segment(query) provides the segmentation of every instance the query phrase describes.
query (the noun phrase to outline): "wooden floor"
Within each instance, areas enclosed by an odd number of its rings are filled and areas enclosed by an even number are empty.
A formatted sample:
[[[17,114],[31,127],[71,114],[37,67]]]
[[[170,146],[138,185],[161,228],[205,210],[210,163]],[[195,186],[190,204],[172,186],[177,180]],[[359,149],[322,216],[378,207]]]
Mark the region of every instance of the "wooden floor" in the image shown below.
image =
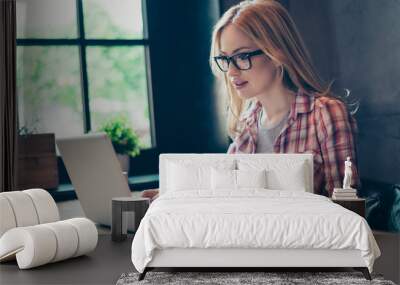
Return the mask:
[[[135,271],[130,258],[130,253],[133,236],[128,236],[127,240],[123,242],[112,242],[110,234],[101,234],[96,249],[87,255],[45,265],[31,269],[25,270],[19,270],[16,261],[4,263],[0,264],[0,285],[13,284],[58,284],[115,284],[122,273]]]

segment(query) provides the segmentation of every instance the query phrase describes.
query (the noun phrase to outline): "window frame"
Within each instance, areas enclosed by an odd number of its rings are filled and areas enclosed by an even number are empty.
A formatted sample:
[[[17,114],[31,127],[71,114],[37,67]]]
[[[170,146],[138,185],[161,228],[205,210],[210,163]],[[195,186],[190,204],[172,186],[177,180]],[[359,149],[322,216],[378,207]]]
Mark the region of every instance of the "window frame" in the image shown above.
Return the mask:
[[[150,53],[150,40],[148,34],[148,26],[146,0],[141,0],[143,27],[143,39],[86,39],[85,34],[83,4],[83,0],[75,0],[77,12],[77,38],[72,39],[60,38],[51,39],[41,38],[26,38],[16,39],[16,46],[74,46],[79,48],[79,58],[81,74],[81,88],[83,119],[83,130],[84,134],[92,130],[91,120],[90,116],[88,78],[87,61],[86,48],[94,46],[104,47],[133,46],[140,46],[144,47],[148,103],[150,119],[150,127],[151,147],[145,149],[141,149],[140,157],[143,153],[145,157],[157,155],[157,145],[155,131],[154,109],[153,98],[151,74]],[[60,183],[69,183],[68,175],[66,175],[65,167],[60,157],[58,157],[59,163],[60,179]],[[151,174],[155,172],[152,170],[138,170],[141,173]]]

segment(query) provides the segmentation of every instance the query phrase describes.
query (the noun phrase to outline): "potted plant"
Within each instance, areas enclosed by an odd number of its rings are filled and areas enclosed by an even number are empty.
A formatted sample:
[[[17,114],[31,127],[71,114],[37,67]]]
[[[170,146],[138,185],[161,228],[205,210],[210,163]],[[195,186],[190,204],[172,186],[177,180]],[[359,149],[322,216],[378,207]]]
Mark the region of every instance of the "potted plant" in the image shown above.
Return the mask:
[[[124,117],[115,117],[106,122],[100,127],[99,131],[105,132],[111,140],[113,146],[121,165],[123,172],[129,173],[129,156],[133,157],[140,154],[140,150],[141,144],[138,136],[135,132],[130,126],[129,121]]]

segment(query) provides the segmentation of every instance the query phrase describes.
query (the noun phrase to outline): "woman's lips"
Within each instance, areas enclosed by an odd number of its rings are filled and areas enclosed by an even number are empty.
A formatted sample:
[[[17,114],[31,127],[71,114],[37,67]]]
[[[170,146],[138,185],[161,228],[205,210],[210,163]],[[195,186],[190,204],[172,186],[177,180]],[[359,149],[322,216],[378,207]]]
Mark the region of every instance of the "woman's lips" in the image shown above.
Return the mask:
[[[236,89],[241,89],[245,87],[247,85],[248,81],[233,81],[233,84]]]

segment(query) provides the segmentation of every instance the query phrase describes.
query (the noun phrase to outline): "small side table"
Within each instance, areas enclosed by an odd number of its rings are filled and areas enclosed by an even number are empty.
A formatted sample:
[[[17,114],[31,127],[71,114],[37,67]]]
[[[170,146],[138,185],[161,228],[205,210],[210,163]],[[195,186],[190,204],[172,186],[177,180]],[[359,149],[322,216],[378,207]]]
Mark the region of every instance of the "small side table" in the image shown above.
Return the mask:
[[[333,202],[338,204],[345,208],[350,210],[358,214],[364,218],[365,218],[366,199],[362,198],[358,198],[356,199],[331,199]]]
[[[124,212],[134,212],[135,218],[135,231],[136,231],[149,206],[150,202],[149,198],[120,197],[117,197],[112,199],[112,241],[124,241],[127,237],[127,228],[126,223],[128,222],[124,218]]]

